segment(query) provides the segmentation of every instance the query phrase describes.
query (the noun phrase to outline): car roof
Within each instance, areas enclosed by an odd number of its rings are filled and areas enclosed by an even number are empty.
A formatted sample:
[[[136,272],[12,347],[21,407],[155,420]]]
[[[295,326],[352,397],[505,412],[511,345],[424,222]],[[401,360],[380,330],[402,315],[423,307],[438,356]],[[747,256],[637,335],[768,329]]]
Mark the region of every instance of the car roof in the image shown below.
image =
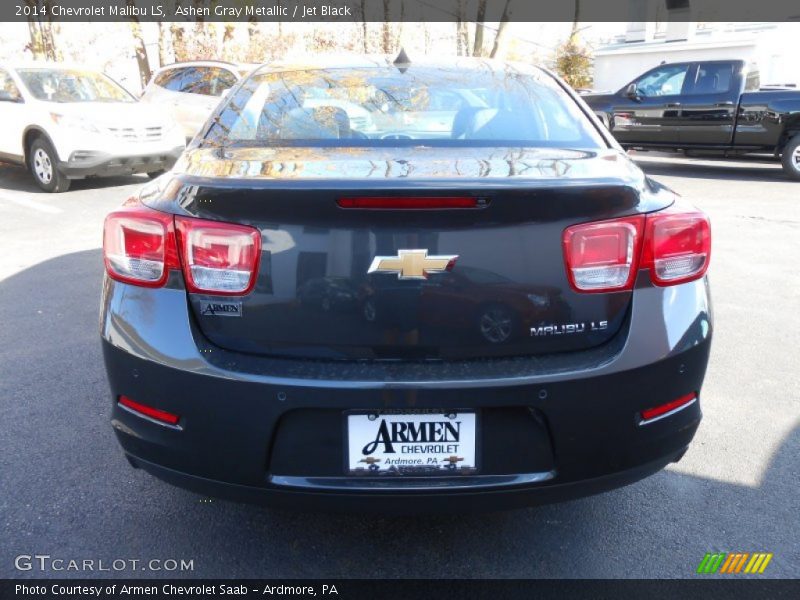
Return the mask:
[[[196,60],[194,61],[183,61],[164,65],[153,71],[155,73],[171,69],[180,68],[195,67],[210,66],[227,68],[234,71],[246,65],[241,65],[233,62],[213,60]]]

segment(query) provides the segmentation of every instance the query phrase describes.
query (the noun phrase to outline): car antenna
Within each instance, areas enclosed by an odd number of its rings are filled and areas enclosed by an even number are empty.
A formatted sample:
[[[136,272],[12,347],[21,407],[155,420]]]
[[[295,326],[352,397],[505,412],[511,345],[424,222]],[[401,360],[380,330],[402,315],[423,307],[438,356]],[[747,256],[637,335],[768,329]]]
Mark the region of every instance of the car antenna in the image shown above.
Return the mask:
[[[406,72],[411,63],[410,59],[403,48],[401,47],[400,51],[395,59],[394,58],[393,64],[400,72],[402,75]]]

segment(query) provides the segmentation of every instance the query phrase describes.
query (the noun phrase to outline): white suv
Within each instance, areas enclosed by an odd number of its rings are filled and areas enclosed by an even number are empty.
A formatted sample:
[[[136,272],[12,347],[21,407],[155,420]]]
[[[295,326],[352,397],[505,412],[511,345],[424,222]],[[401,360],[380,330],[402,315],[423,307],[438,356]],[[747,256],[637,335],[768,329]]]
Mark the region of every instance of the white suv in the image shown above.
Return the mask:
[[[164,66],[155,72],[142,94],[141,102],[157,104],[167,107],[181,127],[188,141],[197,134],[220,101],[222,96],[257,65],[236,64],[219,61],[191,61]]]
[[[104,74],[77,66],[73,67],[51,63],[28,63],[24,64],[0,64],[0,160],[26,165],[40,188],[48,192],[63,192],[69,188],[70,180],[93,176],[106,176],[141,173],[155,176],[172,167],[184,148],[185,141],[180,128],[170,121],[168,113],[142,105],[122,87]]]

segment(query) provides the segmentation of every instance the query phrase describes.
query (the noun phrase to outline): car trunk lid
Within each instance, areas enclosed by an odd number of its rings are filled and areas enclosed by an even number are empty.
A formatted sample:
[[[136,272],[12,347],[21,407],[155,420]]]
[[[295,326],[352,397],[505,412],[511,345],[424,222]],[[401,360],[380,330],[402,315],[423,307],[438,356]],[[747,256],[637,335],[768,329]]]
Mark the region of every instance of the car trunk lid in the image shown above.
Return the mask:
[[[586,349],[607,342],[623,324],[633,292],[577,293],[569,284],[562,251],[562,232],[572,224],[639,214],[664,207],[664,201],[647,193],[648,183],[627,158],[615,151],[593,152],[546,149],[459,149],[454,159],[452,149],[267,149],[193,150],[180,163],[175,195],[159,206],[184,215],[257,227],[261,234],[260,266],[254,290],[241,298],[189,293],[189,300],[200,329],[213,343],[228,349],[250,353],[312,358],[367,359],[443,359],[530,355]],[[367,198],[373,203],[427,200],[429,209],[377,209],[352,201]],[[442,208],[436,199],[471,199],[461,208]]]

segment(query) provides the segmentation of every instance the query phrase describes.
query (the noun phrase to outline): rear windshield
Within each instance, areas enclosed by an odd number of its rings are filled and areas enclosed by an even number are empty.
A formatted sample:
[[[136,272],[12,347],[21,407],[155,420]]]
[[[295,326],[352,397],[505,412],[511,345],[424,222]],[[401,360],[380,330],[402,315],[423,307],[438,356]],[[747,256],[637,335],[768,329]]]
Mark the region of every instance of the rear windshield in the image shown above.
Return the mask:
[[[203,145],[264,146],[380,146],[415,145],[476,146],[499,145],[540,146],[572,148],[600,148],[605,146],[602,138],[577,105],[549,75],[524,73],[514,70],[466,69],[373,67],[369,68],[344,68],[283,72],[255,72],[227,100],[209,130]]]

